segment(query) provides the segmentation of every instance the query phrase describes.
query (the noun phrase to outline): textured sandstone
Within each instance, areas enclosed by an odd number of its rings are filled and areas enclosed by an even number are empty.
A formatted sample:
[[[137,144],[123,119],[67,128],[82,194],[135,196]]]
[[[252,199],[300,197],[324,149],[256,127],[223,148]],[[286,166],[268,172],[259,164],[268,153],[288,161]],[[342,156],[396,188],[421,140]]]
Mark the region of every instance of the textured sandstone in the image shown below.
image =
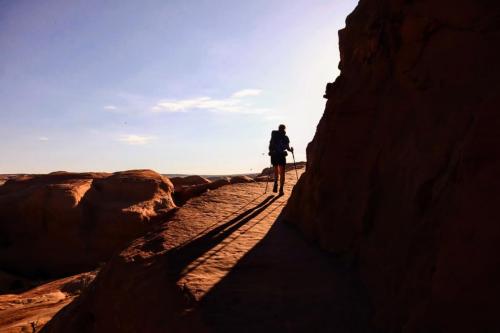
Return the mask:
[[[215,189],[225,185],[229,185],[230,183],[230,178],[228,177],[220,177],[220,178],[213,180],[213,182],[209,185],[210,189]]]
[[[250,178],[252,177],[241,175],[243,176],[234,176],[230,178],[230,182],[231,184],[248,183],[254,182],[254,179]]]
[[[179,177],[174,177],[170,178],[170,179],[176,190],[186,186],[200,185],[207,184],[211,183],[211,181],[207,178],[196,175],[191,175],[193,176]]]
[[[69,277],[43,283],[32,289],[20,293],[12,294],[4,294],[0,295],[0,332],[4,333],[37,332],[63,307],[68,304],[88,286],[95,277],[96,272],[88,272]]]
[[[183,205],[190,199],[201,195],[206,192],[210,190],[214,190],[222,186],[231,184],[230,178],[226,177],[222,177],[212,181],[205,182],[203,181],[198,184],[192,185],[177,185],[176,189],[174,193],[174,200],[177,205]],[[198,175],[194,177],[199,177]]]
[[[179,209],[169,220],[153,232],[136,240],[126,249],[107,263],[91,286],[75,301],[56,315],[42,332],[308,332],[371,333],[368,324],[369,313],[365,299],[358,289],[356,279],[332,264],[332,260],[316,247],[306,243],[294,229],[275,221],[287,199],[295,177],[288,177],[284,196],[263,195],[264,185],[255,182],[225,186],[192,199]]]
[[[114,252],[124,247],[129,241],[140,236],[150,229],[153,219],[166,214],[175,207],[171,195],[173,187],[169,180],[152,171],[140,170],[106,174],[95,174],[89,173],[77,174],[61,172],[40,176],[25,176],[9,180],[0,189],[0,264],[3,269],[19,273],[33,275],[57,275],[74,273],[94,268],[99,262],[107,260]]]
[[[325,249],[354,261],[371,295],[376,314],[373,322],[387,332],[500,332],[496,303],[500,295],[500,222],[498,204],[500,196],[500,131],[500,61],[500,5],[499,1],[479,0],[441,1],[361,0],[356,10],[348,17],[346,29],[340,31],[341,75],[327,92],[328,102],[314,139],[308,147],[307,171],[295,189],[283,215],[286,220],[297,225],[308,238],[315,240]]]

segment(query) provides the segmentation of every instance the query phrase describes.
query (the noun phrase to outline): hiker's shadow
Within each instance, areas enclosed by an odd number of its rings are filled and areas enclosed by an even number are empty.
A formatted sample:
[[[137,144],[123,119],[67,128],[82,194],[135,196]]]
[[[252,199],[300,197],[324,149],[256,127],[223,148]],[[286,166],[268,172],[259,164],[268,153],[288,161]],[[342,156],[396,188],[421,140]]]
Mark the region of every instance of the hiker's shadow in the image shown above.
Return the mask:
[[[184,244],[169,250],[166,256],[171,276],[177,279],[189,273],[193,269],[188,269],[188,266],[216,246],[241,227],[264,211],[269,206],[280,197],[270,195],[255,206],[239,214],[235,217],[224,223],[212,229],[206,233]]]

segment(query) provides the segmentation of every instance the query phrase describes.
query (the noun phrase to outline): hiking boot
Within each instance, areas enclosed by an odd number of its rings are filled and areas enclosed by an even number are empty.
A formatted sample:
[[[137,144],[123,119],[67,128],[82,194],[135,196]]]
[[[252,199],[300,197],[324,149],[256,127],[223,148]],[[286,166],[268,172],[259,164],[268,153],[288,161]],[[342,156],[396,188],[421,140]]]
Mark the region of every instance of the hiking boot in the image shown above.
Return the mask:
[[[274,182],[273,188],[273,192],[275,193],[279,190],[277,190],[278,186],[277,182]]]

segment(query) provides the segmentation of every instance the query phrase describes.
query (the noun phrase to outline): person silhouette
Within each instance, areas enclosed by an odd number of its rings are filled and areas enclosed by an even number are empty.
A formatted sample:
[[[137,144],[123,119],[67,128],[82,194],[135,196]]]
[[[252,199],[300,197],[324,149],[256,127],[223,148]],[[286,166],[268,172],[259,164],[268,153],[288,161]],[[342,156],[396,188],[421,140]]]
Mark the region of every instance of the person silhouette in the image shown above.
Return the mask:
[[[280,186],[279,195],[283,195],[285,191],[283,191],[285,179],[285,172],[287,151],[293,152],[293,147],[290,147],[290,141],[286,133],[286,127],[284,124],[280,124],[278,130],[273,130],[271,134],[271,139],[269,145],[269,155],[271,159],[271,163],[273,167],[274,175],[274,180],[273,191],[275,194],[278,190],[278,177],[280,181]]]

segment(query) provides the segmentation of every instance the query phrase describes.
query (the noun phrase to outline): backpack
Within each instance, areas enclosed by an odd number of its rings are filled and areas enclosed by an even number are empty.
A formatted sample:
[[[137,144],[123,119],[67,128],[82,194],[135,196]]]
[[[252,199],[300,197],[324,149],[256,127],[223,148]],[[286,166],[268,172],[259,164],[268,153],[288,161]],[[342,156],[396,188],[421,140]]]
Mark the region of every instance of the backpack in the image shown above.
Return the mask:
[[[269,155],[276,154],[282,154],[286,156],[287,155],[286,148],[287,148],[289,143],[288,138],[285,134],[282,133],[277,130],[273,130],[271,134],[271,139],[269,145]]]

